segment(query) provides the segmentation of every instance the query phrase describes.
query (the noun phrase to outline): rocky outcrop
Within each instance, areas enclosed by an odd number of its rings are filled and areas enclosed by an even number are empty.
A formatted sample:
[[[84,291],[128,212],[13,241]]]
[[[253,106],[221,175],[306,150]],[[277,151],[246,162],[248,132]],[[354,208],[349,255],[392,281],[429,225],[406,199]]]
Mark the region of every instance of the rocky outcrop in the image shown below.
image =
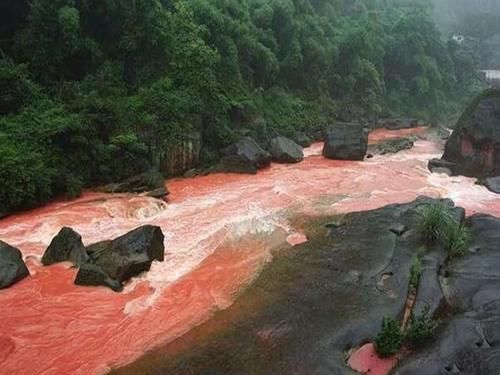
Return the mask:
[[[363,160],[366,154],[368,145],[368,130],[362,125],[358,123],[338,123],[327,131],[323,151],[323,156],[330,159],[345,160]]]
[[[152,192],[154,197],[163,197],[168,195],[169,193],[165,185],[165,179],[162,174],[156,171],[149,171],[129,178],[122,182],[110,184],[97,189],[97,191],[108,193],[139,193]]]
[[[404,150],[412,149],[414,145],[414,140],[407,138],[397,138],[395,139],[391,139],[381,142],[369,147],[369,152],[372,154],[386,155],[387,154],[394,154]]]
[[[223,172],[246,173],[255,174],[258,169],[266,167],[271,163],[271,155],[260,147],[255,140],[249,137],[245,137],[236,143],[228,147],[221,152],[224,154],[218,169]]]
[[[270,152],[272,156],[272,161],[279,163],[296,163],[302,161],[304,157],[303,151],[301,146],[289,139],[281,136],[279,136],[270,141]]]
[[[159,227],[147,225],[136,229],[113,240],[105,241],[88,246],[86,250],[90,258],[88,262],[82,265],[75,279],[75,284],[92,286],[99,285],[107,286],[116,291],[120,291],[124,282],[141,273],[149,270],[153,260],[164,261],[164,235]]]
[[[500,366],[500,300],[500,253],[498,245],[500,241],[500,219],[487,215],[475,215],[466,220],[472,232],[472,241],[469,254],[463,258],[453,261],[442,274],[442,288],[450,311],[460,312],[456,316],[451,318],[428,347],[413,354],[406,358],[394,373],[404,375],[452,374],[457,373],[461,374],[496,375]]]
[[[277,253],[275,260],[264,269],[258,278],[232,306],[218,313],[213,319],[189,332],[175,344],[162,349],[161,353],[148,355],[120,373],[152,373],[159,368],[167,374],[202,373],[233,374],[237,373],[268,374],[356,374],[346,366],[346,352],[376,336],[384,316],[399,317],[403,315],[409,290],[410,269],[415,255],[422,242],[414,227],[418,210],[422,205],[438,201],[423,198],[409,204],[393,205],[370,211],[353,213],[337,218],[324,218],[305,229],[309,241],[283,253]],[[443,298],[432,290],[435,285],[440,291],[437,272],[441,258],[426,260],[425,269],[435,276],[421,301],[428,301],[438,305]],[[462,217],[463,209],[451,208],[456,217]],[[452,205],[451,201],[439,202]],[[240,357],[245,352],[244,360]]]
[[[22,254],[19,249],[15,248],[0,240],[0,289],[6,288],[18,282],[28,276],[29,276],[29,272],[22,258]]]
[[[472,177],[483,178],[487,177],[500,176],[500,91],[496,90],[487,90],[476,98],[460,118],[451,136],[446,144],[443,159],[454,164],[453,173]]]
[[[79,266],[85,263],[89,260],[86,250],[82,242],[81,236],[71,228],[65,227],[60,230],[60,231],[52,240],[49,246],[46,250],[42,258],[42,263],[47,266],[56,263],[68,261],[72,263],[76,266]]]
[[[420,126],[421,124],[418,119],[408,118],[386,118],[380,119],[375,123],[375,128],[385,128],[389,130],[396,130],[412,128]]]
[[[167,176],[178,176],[183,174],[190,169],[199,166],[202,143],[201,135],[198,131],[193,133],[180,137],[163,145],[162,150],[160,155],[159,168],[162,173]]]

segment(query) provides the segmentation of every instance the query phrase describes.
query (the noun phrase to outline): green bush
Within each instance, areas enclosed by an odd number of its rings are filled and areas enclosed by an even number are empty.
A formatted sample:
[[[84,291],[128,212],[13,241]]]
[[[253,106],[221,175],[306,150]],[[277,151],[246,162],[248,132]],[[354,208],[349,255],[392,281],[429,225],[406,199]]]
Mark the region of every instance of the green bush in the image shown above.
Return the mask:
[[[451,259],[463,256],[465,255],[469,246],[471,238],[471,234],[469,229],[463,224],[454,222],[446,226],[443,231],[441,235],[441,240],[442,244],[447,251]]]
[[[442,204],[429,204],[420,210],[417,225],[417,230],[427,243],[434,243],[438,242],[448,253],[450,259],[465,255],[470,242],[471,236],[469,229],[462,223],[453,218],[450,208]]]
[[[450,222],[452,219],[449,208],[443,204],[439,203],[440,204],[430,204],[423,207],[418,213],[418,218],[416,226],[418,232],[427,243],[433,243],[440,239],[444,228],[448,227]]]
[[[404,340],[407,345],[411,347],[416,347],[420,346],[430,339],[433,335],[438,325],[438,321],[432,318],[429,313],[429,306],[426,306],[423,310],[421,314],[417,316],[412,315],[409,327],[406,331],[404,336]]]
[[[374,341],[375,349],[378,355],[382,358],[386,358],[398,353],[401,348],[403,342],[404,336],[400,329],[398,322],[392,318],[384,317],[381,330],[377,336]]]

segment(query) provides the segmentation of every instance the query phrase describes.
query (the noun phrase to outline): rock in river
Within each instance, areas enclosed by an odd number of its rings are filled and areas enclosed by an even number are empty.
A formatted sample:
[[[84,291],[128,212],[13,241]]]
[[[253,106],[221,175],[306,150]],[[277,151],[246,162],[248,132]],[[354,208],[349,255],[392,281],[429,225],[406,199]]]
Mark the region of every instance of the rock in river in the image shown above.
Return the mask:
[[[270,152],[272,156],[273,161],[280,163],[296,163],[302,161],[304,157],[302,147],[293,141],[287,138],[279,136],[270,141]]]
[[[87,247],[87,252],[90,256],[90,260],[80,268],[75,281],[76,285],[105,285],[117,291],[121,290],[123,283],[131,278],[149,270],[153,260],[164,261],[164,236],[160,228],[156,226],[147,225],[138,228],[128,233],[113,240],[105,241],[94,244]]]
[[[323,151],[323,156],[330,159],[347,160],[363,160],[367,152],[368,140],[368,131],[362,124],[354,123],[337,123],[327,131]]]
[[[487,90],[476,98],[466,110],[459,120],[451,136],[446,144],[443,159],[454,164],[453,173],[471,177],[483,178],[487,177],[500,176],[500,90]]]
[[[83,244],[81,236],[71,228],[65,227],[60,230],[60,231],[53,239],[49,246],[46,250],[42,258],[42,263],[47,266],[55,263],[68,261],[74,264],[76,267],[88,261],[89,257]]]
[[[6,288],[29,276],[29,272],[22,258],[22,254],[19,249],[15,248],[0,240],[0,289]]]
[[[271,162],[271,155],[260,147],[255,140],[250,137],[244,137],[243,139],[223,150],[224,157],[221,160],[219,170],[224,172],[245,173],[255,174],[258,169],[268,166]]]

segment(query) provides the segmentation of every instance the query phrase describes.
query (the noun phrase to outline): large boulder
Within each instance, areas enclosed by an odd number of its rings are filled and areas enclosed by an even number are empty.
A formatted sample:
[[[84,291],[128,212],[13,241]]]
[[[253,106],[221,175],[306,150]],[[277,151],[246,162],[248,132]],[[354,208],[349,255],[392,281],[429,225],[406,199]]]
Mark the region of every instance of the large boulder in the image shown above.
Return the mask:
[[[272,156],[273,161],[280,163],[296,163],[302,161],[304,157],[302,147],[293,141],[289,139],[282,136],[278,136],[270,142],[270,152]]]
[[[156,171],[150,171],[131,177],[121,182],[106,185],[98,189],[98,191],[108,193],[141,193],[154,191],[156,192],[155,196],[159,196],[160,192],[162,197],[168,195],[169,193],[165,185],[165,179],[161,173]]]
[[[223,157],[220,164],[219,170],[226,172],[255,174],[259,168],[263,168],[269,165],[271,161],[271,155],[260,147],[255,140],[250,137],[244,137],[239,141],[223,150]]]
[[[368,130],[363,125],[356,123],[338,123],[327,131],[323,151],[323,156],[330,159],[347,160],[363,160],[366,154],[368,143]]]
[[[22,258],[22,254],[19,249],[15,248],[0,240],[0,289],[6,288],[29,276],[29,272]]]
[[[466,110],[459,120],[451,136],[446,144],[443,159],[455,164],[453,173],[473,177],[482,178],[496,176],[500,176],[500,90],[487,90],[476,98]]]
[[[88,246],[87,251],[90,257],[89,262],[80,268],[75,281],[76,285],[102,285],[110,287],[114,290],[120,290],[124,282],[141,273],[149,270],[153,260],[164,261],[164,236],[160,227],[148,225],[138,228],[126,234],[115,239],[101,242]]]
[[[81,236],[71,228],[65,227],[60,230],[60,231],[53,239],[42,257],[42,263],[47,266],[56,263],[68,261],[72,263],[76,266],[79,266],[89,260],[86,250],[82,242]]]

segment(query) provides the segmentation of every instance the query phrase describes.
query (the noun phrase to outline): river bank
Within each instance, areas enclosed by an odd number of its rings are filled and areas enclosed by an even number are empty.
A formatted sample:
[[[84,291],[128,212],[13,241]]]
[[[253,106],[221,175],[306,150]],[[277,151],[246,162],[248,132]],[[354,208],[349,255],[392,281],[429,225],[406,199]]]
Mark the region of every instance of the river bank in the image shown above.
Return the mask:
[[[208,319],[218,311],[229,307],[272,258],[271,250],[284,244],[288,237],[300,235],[303,228],[293,222],[295,217],[330,215],[378,208],[388,204],[408,202],[421,195],[451,198],[470,213],[485,212],[500,216],[500,208],[497,197],[469,178],[430,174],[427,169],[427,161],[441,155],[443,145],[435,139],[420,139],[413,148],[393,155],[377,156],[364,162],[332,161],[320,156],[322,145],[316,144],[306,150],[304,162],[293,165],[273,165],[254,176],[227,174],[218,174],[169,181],[170,203],[166,204],[153,198],[132,196],[126,194],[113,196],[97,193],[88,193],[76,201],[55,203],[39,209],[16,215],[0,221],[0,238],[20,248],[33,277],[24,280],[12,288],[0,292],[0,332],[2,372],[24,374],[103,373],[131,362],[149,350],[172,341]],[[85,244],[117,236],[142,224],[160,225],[165,234],[165,263],[154,263],[150,272],[127,286],[124,293],[119,295],[101,288],[93,289],[75,287],[72,283],[75,271],[62,264],[42,269],[39,261],[45,248],[62,225],[69,225],[82,235]],[[371,134],[371,142],[399,136],[408,132],[380,130]]]

